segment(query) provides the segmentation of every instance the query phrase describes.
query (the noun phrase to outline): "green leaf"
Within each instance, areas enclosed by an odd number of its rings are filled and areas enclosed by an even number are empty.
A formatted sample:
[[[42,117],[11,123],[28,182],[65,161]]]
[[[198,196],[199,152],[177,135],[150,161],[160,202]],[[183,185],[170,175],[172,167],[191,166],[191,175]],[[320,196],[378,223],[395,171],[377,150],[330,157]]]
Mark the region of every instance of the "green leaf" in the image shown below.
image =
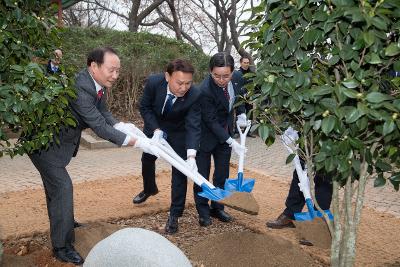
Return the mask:
[[[363,34],[363,38],[366,44],[366,47],[368,47],[372,45],[375,41],[375,33],[372,31],[367,31],[369,32],[364,32]]]
[[[328,60],[329,65],[334,65],[338,63],[340,59],[341,58],[337,55],[333,56]]]
[[[394,56],[400,53],[400,48],[398,43],[391,43],[385,50],[385,56]]]
[[[298,44],[296,39],[292,37],[288,39],[287,45],[288,49],[293,53],[296,49]]]
[[[386,180],[383,176],[380,175],[375,179],[374,183],[374,187],[381,187],[385,185],[386,184]]]
[[[383,19],[378,17],[374,17],[373,19],[372,17],[372,24],[379,29],[382,30],[386,31],[387,29],[387,23]]]
[[[342,93],[348,97],[351,98],[357,98],[357,96],[358,92],[352,89],[341,87],[340,88]]]
[[[287,157],[286,162],[286,164],[288,164],[293,161],[293,160],[296,155],[294,152],[293,154],[291,154]]]
[[[24,70],[24,68],[22,66],[18,65],[11,65],[10,67],[11,69],[19,72],[23,72]]]
[[[328,116],[322,120],[322,123],[321,128],[323,132],[327,135],[334,129],[336,121],[334,116]]]
[[[342,84],[347,88],[355,88],[359,86],[359,84],[357,80],[353,79],[347,79],[343,81]]]
[[[394,130],[396,126],[393,120],[388,120],[390,121],[386,121],[383,126],[383,133],[382,131],[383,136],[387,136],[385,135],[389,134],[394,131]]]
[[[380,160],[377,160],[376,164],[376,168],[377,168],[379,172],[387,172],[392,170],[392,166],[390,164],[383,161],[379,159]]]
[[[315,162],[322,162],[326,159],[326,155],[327,156],[325,152],[319,152],[314,158]]]
[[[352,108],[352,110],[348,113],[345,115],[346,121],[346,123],[353,123],[357,121],[360,117],[364,115],[361,111],[356,108]]]
[[[391,180],[396,182],[400,182],[400,173],[396,173],[398,174],[395,174],[389,178]]]
[[[366,96],[366,100],[371,103],[380,103],[384,101],[393,99],[393,97],[389,96],[389,95],[378,92],[371,92]]]
[[[65,119],[65,121],[66,121],[68,125],[75,127],[76,127],[76,123],[74,119],[68,117],[68,118]]]
[[[321,33],[320,31],[315,29],[311,29],[311,30],[306,31],[303,38],[306,44],[308,45],[312,44],[317,41]]]
[[[322,120],[316,120],[313,124],[313,129],[314,131],[318,131],[320,129],[322,122]]]
[[[270,130],[268,126],[264,124],[261,124],[258,129],[258,131],[259,135],[264,142],[266,141],[269,136],[269,134]]]
[[[378,64],[382,63],[382,61],[380,57],[375,53],[369,53],[371,54],[367,54],[365,58],[368,63],[373,64]]]

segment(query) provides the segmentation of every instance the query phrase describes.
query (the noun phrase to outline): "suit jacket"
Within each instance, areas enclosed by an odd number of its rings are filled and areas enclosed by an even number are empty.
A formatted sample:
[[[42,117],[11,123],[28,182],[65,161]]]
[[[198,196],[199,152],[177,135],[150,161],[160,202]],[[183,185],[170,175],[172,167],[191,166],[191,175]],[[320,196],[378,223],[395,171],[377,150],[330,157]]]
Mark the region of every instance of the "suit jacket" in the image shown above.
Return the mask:
[[[100,137],[121,146],[127,135],[113,128],[113,125],[118,122],[107,109],[106,102],[106,94],[99,100],[97,96],[95,85],[87,69],[78,73],[75,80],[77,98],[70,101],[70,109],[77,122],[76,127],[65,127],[60,130],[59,135],[59,144],[53,142],[47,150],[38,151],[31,155],[37,159],[48,163],[48,164],[60,167],[65,167],[76,154],[78,150],[80,141],[81,133],[83,129],[90,128]]]
[[[228,101],[224,95],[222,88],[216,85],[210,74],[206,79],[204,79],[200,86],[202,93],[201,105],[202,113],[202,131],[200,147],[203,150],[207,152],[213,150],[216,145],[224,143],[227,139],[233,135],[234,119],[234,109],[230,110]],[[234,71],[231,80],[235,95],[235,103],[241,93],[244,81],[240,72]],[[240,105],[235,108],[238,115],[245,112],[244,105]]]
[[[163,115],[162,112],[167,93],[167,86],[168,84],[163,73],[149,76],[146,82],[143,95],[140,104],[140,112],[144,122],[144,133],[150,138],[153,134],[155,129],[159,128],[167,134],[167,141],[175,143],[180,142],[186,146],[186,149],[193,149],[198,150],[200,140],[201,128],[201,116],[200,103],[199,101],[201,93],[199,89],[193,86],[188,91],[183,97],[178,97],[167,115]]]

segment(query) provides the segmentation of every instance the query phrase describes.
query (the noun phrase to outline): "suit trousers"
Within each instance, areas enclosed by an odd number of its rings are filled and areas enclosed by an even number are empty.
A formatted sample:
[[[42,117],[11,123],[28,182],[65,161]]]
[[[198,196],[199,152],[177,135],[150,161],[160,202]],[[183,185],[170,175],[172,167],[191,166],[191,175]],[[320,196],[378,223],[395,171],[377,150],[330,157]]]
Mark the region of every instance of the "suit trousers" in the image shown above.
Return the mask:
[[[224,188],[225,181],[229,178],[229,166],[231,154],[231,147],[226,143],[221,144],[217,144],[212,151],[206,152],[200,149],[197,154],[196,159],[198,170],[201,175],[207,179],[209,179],[210,174],[211,162],[211,156],[213,157],[215,170],[213,176],[213,185],[220,188]],[[201,187],[195,184],[194,185],[194,198],[196,206],[197,211],[200,217],[208,217],[210,213],[210,209],[207,198],[203,198],[197,194],[202,191]],[[211,209],[224,210],[224,205],[214,201],[211,201]]]
[[[298,213],[301,212],[305,204],[305,200],[303,194],[298,186],[299,180],[298,176],[296,171],[293,172],[293,177],[285,204],[286,208],[283,213],[290,218],[294,220],[294,213]],[[314,179],[315,187],[315,196],[318,203],[323,210],[329,209],[331,204],[332,196],[333,189],[331,181],[328,177],[321,175],[317,173]]]
[[[30,159],[41,175],[45,191],[48,213],[50,224],[50,235],[53,248],[59,248],[71,246],[75,239],[74,232],[73,194],[73,187],[71,179],[65,167],[60,167],[54,166],[45,161],[41,160],[39,155],[35,154],[36,155],[30,155]]]
[[[171,190],[171,197],[170,216],[181,217],[183,213],[185,205],[187,190],[187,177],[174,167],[172,167]],[[155,162],[158,158],[148,153],[143,153],[142,158],[142,172],[144,187],[144,192],[148,193],[152,193],[158,190],[155,179]],[[186,151],[185,147],[180,144],[175,144],[169,140],[168,140],[171,146],[175,151],[178,155],[184,159],[186,158]]]

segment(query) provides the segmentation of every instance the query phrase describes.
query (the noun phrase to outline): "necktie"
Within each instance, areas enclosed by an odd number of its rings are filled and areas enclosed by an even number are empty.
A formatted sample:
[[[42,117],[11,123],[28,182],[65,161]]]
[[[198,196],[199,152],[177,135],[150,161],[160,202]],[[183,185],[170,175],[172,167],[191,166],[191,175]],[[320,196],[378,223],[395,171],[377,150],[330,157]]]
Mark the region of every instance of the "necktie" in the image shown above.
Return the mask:
[[[227,87],[223,88],[223,91],[224,95],[228,102],[230,102],[230,96],[227,88],[225,88]]]
[[[103,95],[103,89],[100,89],[97,94],[97,99],[100,100]]]
[[[166,102],[164,108],[163,114],[165,115],[169,113],[172,108],[173,103],[173,99],[176,97],[172,94],[168,94]]]

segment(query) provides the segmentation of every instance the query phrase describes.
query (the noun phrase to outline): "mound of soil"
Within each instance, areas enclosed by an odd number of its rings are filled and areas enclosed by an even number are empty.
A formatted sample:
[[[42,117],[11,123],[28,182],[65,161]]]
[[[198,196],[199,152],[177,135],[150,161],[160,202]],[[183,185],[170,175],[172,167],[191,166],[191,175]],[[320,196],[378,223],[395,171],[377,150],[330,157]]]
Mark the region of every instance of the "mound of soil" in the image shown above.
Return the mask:
[[[205,266],[235,266],[239,267],[246,266],[258,267],[273,266],[277,266],[281,267],[288,266],[317,266],[317,264],[312,258],[299,248],[294,246],[291,242],[281,239],[275,238],[268,234],[255,233],[247,231],[232,233],[224,233],[210,237],[192,247],[190,251],[191,259]]]

